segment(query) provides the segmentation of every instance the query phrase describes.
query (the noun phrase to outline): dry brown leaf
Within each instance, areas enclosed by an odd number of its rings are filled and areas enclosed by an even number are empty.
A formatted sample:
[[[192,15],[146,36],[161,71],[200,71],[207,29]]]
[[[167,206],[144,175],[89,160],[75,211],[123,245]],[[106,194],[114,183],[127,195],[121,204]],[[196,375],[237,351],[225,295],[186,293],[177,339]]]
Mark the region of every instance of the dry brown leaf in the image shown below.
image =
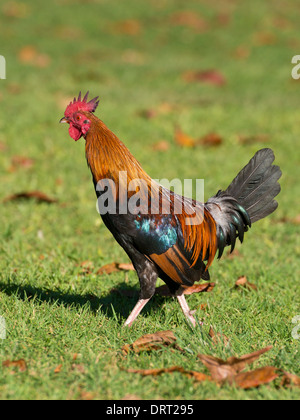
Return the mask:
[[[13,156],[11,160],[11,165],[9,169],[10,172],[13,172],[20,168],[23,169],[29,169],[33,166],[34,162],[34,160],[30,158],[23,156]]]
[[[58,201],[55,199],[51,198],[42,192],[40,191],[33,191],[31,192],[23,192],[11,195],[3,199],[3,203],[22,199],[36,199],[38,202],[55,203]]]
[[[118,263],[114,262],[105,265],[98,270],[97,273],[98,275],[109,274],[120,271],[134,271],[134,268],[132,264],[130,263]]]
[[[23,372],[27,370],[27,365],[25,360],[24,359],[21,359],[17,360],[13,360],[15,361],[7,360],[2,362],[2,366],[4,367],[11,368],[16,368],[20,371],[18,372]]]
[[[272,345],[261,350],[243,356],[239,358],[235,357],[231,357],[225,361],[221,359],[209,355],[205,355],[199,354],[198,357],[201,361],[209,370],[212,376],[212,379],[218,382],[230,381],[240,372],[245,368],[247,364],[251,364],[256,360],[263,354],[268,351],[272,348]]]
[[[141,337],[131,344],[126,344],[122,347],[122,351],[126,354],[130,351],[134,351],[135,353],[139,353],[140,351],[144,351],[157,350],[164,346],[174,345],[176,341],[176,337],[174,335],[169,329],[165,331],[159,331],[155,333],[151,334],[147,334]]]
[[[137,396],[139,395],[133,394],[125,394],[124,397],[121,398],[121,400],[141,400],[141,397]]]
[[[195,140],[186,134],[178,127],[175,128],[175,133],[174,138],[175,136],[175,142],[179,145],[183,147],[195,147],[196,142],[195,141]]]
[[[96,394],[95,392],[85,391],[81,391],[80,396],[80,397],[82,400],[86,400],[88,401],[92,400],[96,398]]]
[[[188,287],[184,287],[184,292],[182,292],[186,295],[189,295],[194,293],[207,292],[211,292],[215,286],[215,283],[211,282],[207,282],[207,283],[198,284],[194,284],[193,286]]]
[[[251,283],[248,281],[246,276],[241,276],[236,280],[235,284],[235,288],[245,288],[249,290],[257,290],[257,286],[252,283]]]
[[[240,388],[245,389],[255,388],[261,385],[269,383],[278,378],[277,368],[270,366],[266,366],[252,371],[239,373],[233,379],[233,384]]]
[[[300,377],[294,374],[289,374],[291,373],[284,372],[282,378],[281,385],[284,386],[293,386],[300,387]]]
[[[2,13],[3,11],[4,16],[11,18],[17,18],[21,19],[27,17],[30,13],[30,9],[29,5],[24,2],[21,2],[12,0],[5,3],[2,8]]]
[[[54,374],[55,372],[56,374],[61,372],[63,366],[64,365],[60,364],[57,366],[56,367],[54,370]]]
[[[159,142],[154,144],[152,148],[153,148],[154,151],[159,151],[164,152],[169,150],[170,146],[170,145],[167,141],[161,140],[163,141],[159,141]]]
[[[194,293],[207,292],[211,292],[215,286],[215,283],[209,282],[205,283],[199,284],[193,284],[195,285],[189,287],[185,287],[183,292],[185,295],[189,295]],[[166,297],[172,296],[172,295],[167,285],[163,285],[161,286],[160,286],[155,289],[155,293],[161,296]]]
[[[197,13],[195,11],[187,10],[186,11],[182,11],[176,12],[171,15],[171,23],[174,25],[180,26],[184,26],[190,28],[191,28],[198,32],[203,32],[207,30],[209,26],[206,20]]]
[[[226,84],[226,80],[222,73],[218,70],[210,69],[211,70],[197,71],[187,71],[182,74],[182,78],[187,82],[192,83],[197,82],[201,82],[211,84],[217,86],[221,86],[225,84]]]
[[[113,27],[114,31],[120,33],[133,36],[140,35],[140,34],[142,30],[142,26],[140,21],[133,19],[127,19],[129,20],[120,21],[116,22]]]
[[[197,382],[201,382],[207,380],[211,380],[211,377],[200,372],[193,371],[184,369],[183,367],[177,366],[173,366],[168,368],[154,369],[125,369],[130,373],[137,373],[142,375],[143,376],[156,376],[160,375],[164,373],[168,373],[179,372],[188,376],[191,378],[195,379]]]
[[[219,134],[213,132],[207,134],[201,138],[199,140],[197,143],[204,146],[210,146],[214,147],[222,145],[223,139]]]
[[[256,134],[252,135],[239,135],[238,138],[239,143],[242,144],[247,145],[255,143],[263,143],[268,141],[269,140],[269,136],[266,134]]]
[[[47,55],[43,53],[38,52],[38,51],[35,46],[31,45],[28,45],[23,47],[19,50],[18,57],[18,58],[21,63],[28,64],[32,65],[36,67],[43,68],[48,67],[51,61],[50,57]]]

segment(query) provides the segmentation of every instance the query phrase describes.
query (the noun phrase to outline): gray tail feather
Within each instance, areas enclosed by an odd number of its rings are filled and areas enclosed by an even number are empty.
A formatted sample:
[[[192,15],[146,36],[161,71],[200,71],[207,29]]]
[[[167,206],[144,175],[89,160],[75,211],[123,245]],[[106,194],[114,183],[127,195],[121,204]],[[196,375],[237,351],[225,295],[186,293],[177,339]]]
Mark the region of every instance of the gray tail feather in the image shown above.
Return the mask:
[[[281,176],[281,171],[279,167],[272,164],[275,158],[272,149],[260,149],[249,162],[239,173],[225,191],[220,191],[214,196],[209,199],[205,205],[215,219],[217,226],[218,249],[219,253],[218,258],[220,258],[226,246],[231,245],[231,252],[234,250],[237,236],[243,243],[244,234],[253,223],[269,215],[277,208],[278,204],[274,199],[280,191],[280,186],[277,181]]]
[[[247,212],[252,223],[257,221],[269,215],[277,208],[278,204],[274,199],[279,193],[281,189],[278,181],[282,174],[279,166],[273,165],[272,164],[275,158],[273,151],[270,149],[266,148],[258,151],[245,167],[242,169],[224,193],[235,198],[239,203]]]

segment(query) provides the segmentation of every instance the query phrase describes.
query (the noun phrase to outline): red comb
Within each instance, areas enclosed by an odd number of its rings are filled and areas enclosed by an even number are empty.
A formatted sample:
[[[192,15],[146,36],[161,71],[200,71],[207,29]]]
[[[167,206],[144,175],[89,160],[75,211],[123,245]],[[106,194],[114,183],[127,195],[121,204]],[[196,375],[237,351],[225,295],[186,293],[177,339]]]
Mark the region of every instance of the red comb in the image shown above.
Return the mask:
[[[89,93],[88,91],[82,100],[81,99],[81,92],[80,92],[78,97],[76,100],[76,96],[73,101],[74,102],[70,102],[65,111],[65,117],[69,117],[73,115],[74,112],[82,111],[89,112],[94,112],[96,109],[99,103],[98,96],[88,102],[87,101],[87,100]]]

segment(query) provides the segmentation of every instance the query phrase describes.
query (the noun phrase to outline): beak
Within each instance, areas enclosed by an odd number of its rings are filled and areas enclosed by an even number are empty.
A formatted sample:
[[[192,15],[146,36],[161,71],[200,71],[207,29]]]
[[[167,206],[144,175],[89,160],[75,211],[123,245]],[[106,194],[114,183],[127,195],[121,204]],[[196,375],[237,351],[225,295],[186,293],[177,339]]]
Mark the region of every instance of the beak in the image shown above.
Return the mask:
[[[69,123],[68,119],[65,117],[64,117],[58,122],[61,123]]]

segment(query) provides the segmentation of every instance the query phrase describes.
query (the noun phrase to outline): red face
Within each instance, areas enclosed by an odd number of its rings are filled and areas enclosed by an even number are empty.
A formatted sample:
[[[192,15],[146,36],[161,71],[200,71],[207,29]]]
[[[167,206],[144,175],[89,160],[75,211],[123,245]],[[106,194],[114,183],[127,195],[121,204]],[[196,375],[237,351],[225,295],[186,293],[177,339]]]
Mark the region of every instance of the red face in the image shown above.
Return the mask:
[[[71,117],[66,117],[62,118],[61,122],[64,122],[69,123],[69,133],[71,137],[72,138],[76,141],[78,141],[81,137],[86,135],[90,127],[91,121],[85,115],[80,113],[81,112],[76,112],[78,113],[74,113]]]

